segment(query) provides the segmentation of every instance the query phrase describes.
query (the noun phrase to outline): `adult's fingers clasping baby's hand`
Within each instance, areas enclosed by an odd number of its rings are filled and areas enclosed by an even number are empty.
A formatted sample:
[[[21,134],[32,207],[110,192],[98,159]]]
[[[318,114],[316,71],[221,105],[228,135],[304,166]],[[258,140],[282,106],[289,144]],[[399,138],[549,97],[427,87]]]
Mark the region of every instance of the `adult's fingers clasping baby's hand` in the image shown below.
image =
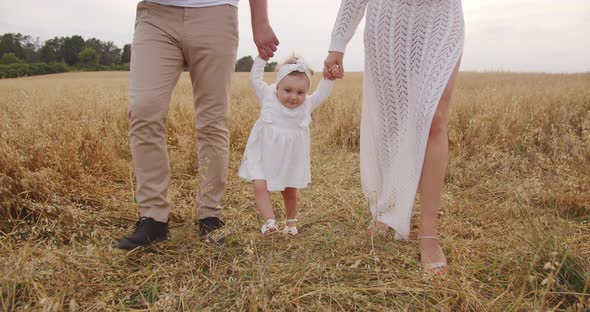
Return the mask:
[[[344,72],[342,64],[343,62],[343,53],[340,52],[330,51],[324,62],[324,66],[323,73],[324,79],[333,80],[339,78],[343,78]]]
[[[279,45],[279,41],[276,36],[274,32],[268,23],[253,26],[254,40],[261,58],[267,61],[272,57],[277,50],[277,46]]]
[[[328,71],[331,75],[333,78],[337,78],[339,79],[343,78],[343,71],[341,67],[337,64],[336,64],[329,68]]]

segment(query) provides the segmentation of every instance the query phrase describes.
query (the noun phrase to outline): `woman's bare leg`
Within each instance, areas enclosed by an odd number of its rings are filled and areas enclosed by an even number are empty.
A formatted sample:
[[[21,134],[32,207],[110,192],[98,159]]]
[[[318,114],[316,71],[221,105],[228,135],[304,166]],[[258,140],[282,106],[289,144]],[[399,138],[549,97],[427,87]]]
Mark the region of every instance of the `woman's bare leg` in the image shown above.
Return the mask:
[[[286,213],[286,218],[289,219],[296,219],[297,215],[297,189],[295,188],[286,188],[282,193],[285,205]],[[287,222],[287,226],[292,227],[293,227],[297,224],[294,222]]]
[[[449,155],[448,146],[448,116],[451,96],[459,67],[460,61],[459,60],[447,84],[435,113],[430,130],[420,182],[420,199],[421,219],[419,233],[420,236],[432,236],[437,237],[438,231],[438,214],[441,204],[441,194]],[[423,263],[430,263],[446,261],[438,240],[432,239],[420,239],[421,258]]]

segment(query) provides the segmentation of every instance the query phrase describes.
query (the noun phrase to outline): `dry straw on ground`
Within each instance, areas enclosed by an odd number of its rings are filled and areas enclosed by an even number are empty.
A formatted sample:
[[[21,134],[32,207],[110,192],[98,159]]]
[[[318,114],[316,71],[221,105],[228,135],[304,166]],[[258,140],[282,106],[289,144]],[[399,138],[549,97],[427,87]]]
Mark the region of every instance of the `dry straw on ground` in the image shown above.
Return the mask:
[[[111,248],[113,241],[131,231],[137,210],[132,200],[133,178],[128,140],[127,73],[74,73],[0,81],[0,262],[1,310],[86,311],[121,310],[348,310],[507,311],[558,310],[585,311],[589,308],[590,240],[590,74],[562,75],[494,73],[460,73],[453,100],[450,130],[451,157],[444,190],[441,217],[442,242],[450,263],[450,275],[441,281],[421,278],[416,242],[372,241],[366,235],[368,212],[360,189],[358,164],[361,75],[352,73],[338,83],[330,99],[312,117],[312,184],[300,193],[300,237],[291,239],[280,236],[268,241],[261,238],[250,185],[235,176],[251,125],[257,117],[258,105],[243,73],[235,76],[232,110],[230,176],[224,203],[224,218],[233,234],[227,246],[213,247],[198,242],[194,208],[198,182],[197,159],[189,78],[183,75],[172,98],[167,127],[173,177],[169,195],[175,207],[171,218],[171,241],[150,252],[125,252]],[[283,216],[280,200],[276,197],[277,215]]]

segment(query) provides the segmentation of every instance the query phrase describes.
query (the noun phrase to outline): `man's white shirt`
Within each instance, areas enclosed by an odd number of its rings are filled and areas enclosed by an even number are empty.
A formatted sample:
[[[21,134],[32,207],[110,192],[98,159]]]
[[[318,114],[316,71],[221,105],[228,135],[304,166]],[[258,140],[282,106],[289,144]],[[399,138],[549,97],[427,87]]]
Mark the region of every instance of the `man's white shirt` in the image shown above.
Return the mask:
[[[238,6],[239,0],[145,0],[147,1],[163,5],[177,6],[184,7],[203,7],[223,5],[227,5]]]

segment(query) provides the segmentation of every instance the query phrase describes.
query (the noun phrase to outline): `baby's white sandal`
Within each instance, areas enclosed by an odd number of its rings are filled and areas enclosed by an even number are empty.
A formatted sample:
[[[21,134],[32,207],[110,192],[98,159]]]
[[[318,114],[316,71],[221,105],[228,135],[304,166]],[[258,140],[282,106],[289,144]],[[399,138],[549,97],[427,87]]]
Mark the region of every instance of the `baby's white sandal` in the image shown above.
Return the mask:
[[[278,232],[278,228],[275,219],[269,219],[262,225],[261,230],[262,234],[266,237],[267,236]]]
[[[291,227],[286,224],[287,223],[297,222],[297,219],[287,219],[283,230],[283,234],[289,234],[293,236],[299,235],[298,234],[298,230],[296,226]]]

